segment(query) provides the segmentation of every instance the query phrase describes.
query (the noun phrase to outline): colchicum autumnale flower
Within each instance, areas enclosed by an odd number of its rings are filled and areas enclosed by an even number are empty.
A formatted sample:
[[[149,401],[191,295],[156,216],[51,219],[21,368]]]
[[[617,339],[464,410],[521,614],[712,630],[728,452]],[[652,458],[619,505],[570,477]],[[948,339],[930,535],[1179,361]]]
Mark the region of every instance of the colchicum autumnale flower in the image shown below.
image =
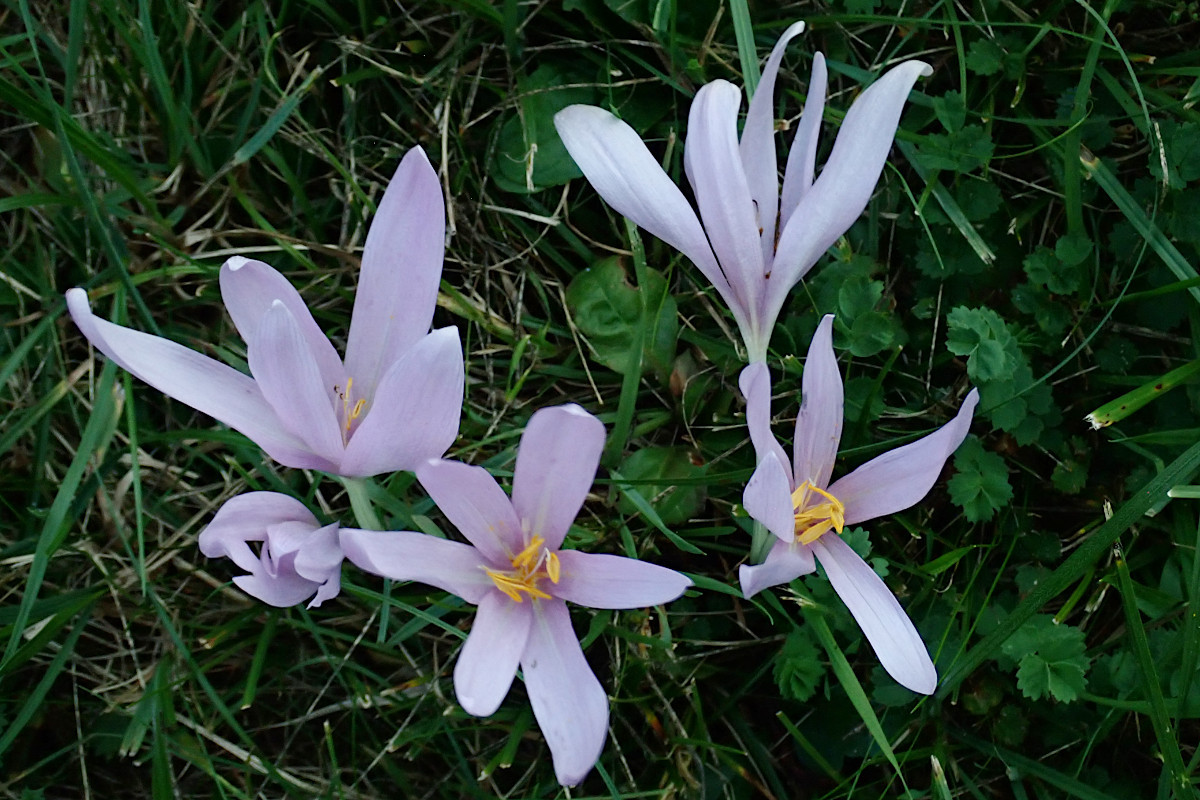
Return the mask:
[[[883,454],[830,484],[843,423],[843,386],[832,345],[832,315],[823,318],[810,344],[802,380],[802,404],[796,420],[793,460],[789,460],[770,431],[770,377],[765,363],[750,364],[740,375],[740,387],[747,401],[747,424],[759,463],[742,497],[747,512],[778,538],[762,565],[740,567],[742,593],[748,598],[767,587],[788,582],[815,570],[814,558],[820,562],[835,591],[846,604],[888,673],[898,682],[917,693],[930,694],[936,689],[937,673],[917,631],[889,589],[865,561],[838,536],[843,527],[901,511],[919,502],[931,489],[945,463],[966,437],[979,394],[972,388],[954,419],[932,434]]]
[[[418,470],[418,479],[448,518],[472,544],[468,545],[414,532],[379,532],[343,528],[340,539],[347,558],[365,571],[399,580],[417,580],[449,591],[478,606],[476,618],[453,671],[456,694],[464,710],[479,717],[493,714],[506,695],[520,665],[535,716],[550,749],[557,778],[564,786],[580,783],[602,752],[608,726],[608,698],[588,665],[572,627],[565,601],[603,609],[628,609],[661,604],[679,597],[692,581],[669,569],[628,558],[559,549],[593,482],[605,436],[603,424],[575,404],[536,411],[521,437],[514,473],[511,499],[484,468],[445,460],[432,460]]]
[[[285,607],[294,605],[315,594],[308,607],[317,607],[340,592],[340,573],[343,557],[338,541],[337,523],[322,526],[301,501],[279,493],[260,491],[239,495],[227,501],[199,537],[199,549],[208,558],[228,557],[249,574],[233,578],[233,582],[245,592],[272,606]],[[249,546],[250,542],[260,542],[258,554]]]
[[[772,329],[790,290],[860,215],[873,192],[891,146],[903,106],[916,79],[933,71],[920,61],[905,61],[887,72],[862,93],[847,112],[828,159],[814,183],[815,162],[828,76],[822,54],[815,54],[806,102],[788,157],[781,194],[775,153],[774,86],[787,42],[804,29],[799,21],[786,30],[770,55],[749,107],[739,143],[737,125],[742,90],[723,79],[706,84],[696,95],[689,114],[684,164],[699,210],[699,216],[630,126],[602,108],[573,105],[556,114],[555,125],[568,151],[600,196],[620,213],[687,256],[713,284],[733,313],[752,363],[765,360]]]
[[[91,343],[116,363],[153,387],[247,435],[280,464],[354,477],[415,468],[429,458],[442,455],[457,435],[464,388],[464,363],[457,329],[450,327],[429,332],[442,271],[445,223],[442,195],[437,176],[420,147],[408,151],[384,194],[367,236],[344,362],[320,329],[298,293],[281,274],[263,262],[234,257],[221,266],[221,297],[246,344],[251,376],[174,342],[114,324],[93,315],[84,289],[68,290],[67,304],[74,321]]]

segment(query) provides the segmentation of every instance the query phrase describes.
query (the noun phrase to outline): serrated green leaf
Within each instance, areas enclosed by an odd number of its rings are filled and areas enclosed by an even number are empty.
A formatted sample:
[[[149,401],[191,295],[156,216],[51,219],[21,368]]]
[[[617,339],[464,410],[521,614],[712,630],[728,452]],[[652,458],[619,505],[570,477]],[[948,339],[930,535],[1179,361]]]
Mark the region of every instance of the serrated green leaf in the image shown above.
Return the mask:
[[[985,307],[973,309],[960,306],[952,310],[947,318],[948,328],[946,346],[951,352],[961,356],[968,356],[967,370],[970,377],[977,383],[984,383],[1010,377],[1016,367],[1019,351],[1003,320],[993,311]]]
[[[1069,294],[1078,291],[1082,278],[1082,271],[1059,254],[1059,248],[1053,251],[1046,247],[1039,247],[1024,260],[1023,267],[1031,282],[1056,294]],[[1074,245],[1068,244],[1060,249],[1073,258],[1079,255]],[[1086,250],[1080,258],[1086,257]],[[1090,252],[1090,240],[1087,245]]]
[[[856,357],[862,358],[874,355],[893,346],[903,331],[892,315],[877,311],[870,311],[856,317],[850,328],[850,352]]]
[[[976,74],[986,76],[999,73],[1003,69],[1005,53],[999,44],[990,39],[981,39],[972,42],[969,46],[966,61],[967,68]]]
[[[952,133],[957,132],[965,125],[966,117],[966,105],[962,94],[955,90],[946,92],[943,96],[933,98],[932,102],[935,113],[947,132]]]
[[[1002,457],[985,450],[977,437],[969,436],[955,454],[956,473],[947,484],[952,502],[963,509],[968,521],[975,522],[991,519],[997,510],[1007,505],[1014,495],[1008,479],[1007,468]]]
[[[788,634],[780,651],[776,656],[773,671],[774,679],[783,697],[804,703],[813,696],[825,671],[820,651],[805,628],[795,628]]]
[[[1071,626],[1058,623],[1050,615],[1037,615],[1031,618],[1002,645],[1001,649],[1006,658],[1018,660],[1018,686],[1027,698],[1036,699],[1049,696],[1061,702],[1072,702],[1086,687],[1086,673],[1091,662],[1085,654],[1086,646],[1083,632]]]
[[[1002,196],[999,187],[995,184],[984,180],[968,179],[963,179],[955,191],[955,197],[962,211],[970,222],[979,222],[989,218],[999,210],[1002,204]]]
[[[925,137],[918,150],[917,158],[926,169],[949,170],[959,173],[967,173],[980,168],[990,160],[993,152],[994,146],[987,129],[978,125],[968,125],[950,134],[932,134]]]

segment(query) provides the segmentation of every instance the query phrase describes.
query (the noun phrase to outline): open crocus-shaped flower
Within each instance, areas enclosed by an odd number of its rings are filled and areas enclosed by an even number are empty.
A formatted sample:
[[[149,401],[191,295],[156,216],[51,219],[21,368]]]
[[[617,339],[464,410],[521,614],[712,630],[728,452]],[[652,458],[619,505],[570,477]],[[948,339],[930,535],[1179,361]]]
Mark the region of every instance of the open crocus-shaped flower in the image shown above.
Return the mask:
[[[801,22],[789,27],[774,48],[749,107],[739,143],[737,124],[742,91],[724,79],[711,82],[699,90],[690,109],[684,163],[699,209],[699,216],[632,129],[603,108],[573,105],[556,114],[555,123],[564,144],[593,187],[614,209],[685,254],[714,285],[734,314],[751,362],[765,360],[771,332],[789,291],[860,215],[874,190],[894,137],[903,105],[917,77],[931,73],[929,65],[913,60],[897,65],[864,91],[847,112],[827,161],[814,183],[814,168],[826,89],[826,69],[822,55],[815,56],[805,105],[787,161],[781,196],[774,143],[774,86],[786,43],[804,29]]]
[[[199,537],[199,548],[209,558],[228,557],[249,574],[233,578],[233,582],[245,592],[273,606],[284,607],[294,605],[315,594],[308,607],[316,607],[340,592],[340,571],[343,558],[338,542],[338,527],[337,523],[322,526],[301,502],[288,496],[272,492],[251,492],[234,497],[225,503]],[[250,546],[250,542],[260,543],[257,554]]]
[[[804,367],[801,408],[796,421],[794,455],[791,463],[770,431],[770,380],[766,364],[752,364],[742,371],[740,387],[747,400],[747,422],[759,464],[744,493],[745,510],[778,538],[762,565],[740,567],[740,582],[746,598],[769,586],[786,583],[815,570],[814,558],[820,561],[832,585],[858,623],[890,676],[916,693],[931,694],[936,687],[937,673],[915,628],[891,592],[870,567],[837,535],[844,527],[900,511],[917,503],[929,492],[949,457],[966,437],[979,394],[973,388],[953,420],[926,437],[884,453],[836,481],[829,483],[840,439],[843,416],[843,387],[832,345],[832,316],[825,316],[813,338]]]
[[[608,704],[606,693],[586,662],[572,627],[565,600],[596,608],[623,609],[661,604],[676,598],[692,583],[687,577],[668,569],[629,558],[559,549],[593,482],[604,440],[603,424],[574,404],[536,411],[521,437],[510,499],[485,469],[445,460],[432,460],[418,470],[418,479],[448,518],[474,546],[412,532],[378,532],[343,528],[340,539],[347,558],[364,570],[395,579],[421,581],[449,591],[478,606],[477,616],[454,669],[455,691],[463,709],[484,717],[498,709],[520,665],[536,719],[550,748],[557,777],[564,786],[579,783],[599,758],[607,732]]]
[[[350,476],[365,476],[397,470],[413,470],[426,459],[442,455],[457,435],[464,385],[464,364],[456,328],[429,331],[441,275],[444,245],[444,215],[440,185],[424,153],[416,147],[405,156],[386,191],[366,240],[344,363],[296,291],[282,275],[264,263],[235,256],[220,269],[221,295],[240,334],[246,341],[251,376],[166,339],[116,325],[93,315],[84,289],[69,290],[66,303],[75,322],[90,342],[116,363],[155,388],[229,425],[252,439],[280,464]]]

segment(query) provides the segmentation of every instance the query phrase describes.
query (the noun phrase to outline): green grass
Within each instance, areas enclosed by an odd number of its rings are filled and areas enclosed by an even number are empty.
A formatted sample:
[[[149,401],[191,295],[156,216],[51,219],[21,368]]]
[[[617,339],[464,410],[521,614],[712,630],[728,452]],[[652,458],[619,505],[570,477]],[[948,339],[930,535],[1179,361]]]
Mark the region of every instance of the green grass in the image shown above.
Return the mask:
[[[312,3],[4,2],[0,15],[0,479],[0,797],[643,798],[1181,798],[1195,796],[1200,742],[1200,505],[1166,490],[1200,482],[1200,390],[1190,381],[1097,432],[1086,414],[1199,358],[1200,71],[1194,7],[1164,2],[1001,4],[853,2],[779,10],[772,4],[578,2],[568,11],[553,3]],[[613,701],[610,735],[597,769],[570,794],[558,787],[520,680],[495,716],[476,720],[455,704],[451,672],[473,612],[464,602],[420,584],[384,583],[347,565],[343,595],[316,610],[267,608],[231,586],[232,564],[202,558],[195,539],[223,501],[248,489],[288,492],[326,519],[353,522],[351,498],[335,479],[270,463],[252,443],[125,375],[89,348],[64,312],[63,291],[85,285],[99,314],[244,366],[245,351],[218,299],[216,272],[230,254],[254,255],[285,272],[338,346],[344,341],[366,224],[401,154],[424,146],[448,190],[451,234],[437,323],[461,330],[469,375],[461,434],[450,455],[510,475],[519,432],[537,407],[576,401],[605,421],[611,439],[596,487],[568,541],[574,547],[643,557],[694,574],[698,589],[664,609],[571,612],[589,659]],[[796,122],[815,49],[831,63],[823,153],[852,98],[885,65],[920,56],[936,69],[914,92],[879,190],[863,218],[794,292],[772,340],[778,436],[791,437],[804,351],[821,313],[838,313],[836,343],[847,382],[847,424],[836,474],[945,422],[970,384],[983,390],[971,453],[959,454],[924,504],[869,526],[871,554],[926,639],[942,675],[937,696],[920,700],[888,679],[826,580],[817,575],[744,601],[735,587],[751,534],[739,500],[754,463],[735,380],[740,363],[732,320],[694,266],[644,231],[638,236],[555,156],[548,119],[559,99],[618,108],[679,180],[690,97],[709,79],[735,80],[801,15],[809,29],[790,46],[776,99],[777,118]],[[616,253],[634,286],[665,279],[670,299],[640,296],[628,340],[646,345],[661,311],[675,308],[678,333],[622,375],[607,366],[567,288],[587,268]],[[365,491],[386,526],[454,534],[412,475],[379,476]],[[679,448],[666,476],[632,459],[651,448]],[[530,143],[543,155],[525,174]]]

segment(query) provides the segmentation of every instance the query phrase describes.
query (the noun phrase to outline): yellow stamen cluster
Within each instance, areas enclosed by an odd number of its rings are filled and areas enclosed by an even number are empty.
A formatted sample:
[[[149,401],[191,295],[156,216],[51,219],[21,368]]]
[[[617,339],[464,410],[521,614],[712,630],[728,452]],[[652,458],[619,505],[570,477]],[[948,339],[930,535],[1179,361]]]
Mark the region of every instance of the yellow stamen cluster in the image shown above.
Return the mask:
[[[342,406],[344,425],[344,432],[349,433],[353,423],[361,416],[366,406],[367,402],[365,398],[360,398],[350,407],[350,401],[353,381],[352,377],[348,378],[344,392],[340,390],[336,385],[334,388],[335,392],[342,401]]]
[[[844,526],[844,506],[836,497],[806,481],[793,492],[792,499],[795,516],[794,534],[797,542],[809,545],[831,529],[841,534]],[[818,495],[827,501],[810,505],[810,498]]]
[[[535,535],[526,548],[511,559],[513,569],[508,571],[485,569],[485,573],[492,579],[497,588],[516,602],[523,602],[522,592],[533,598],[542,599],[550,599],[550,595],[538,587],[539,581],[547,577],[554,585],[559,582],[561,574],[561,565],[558,555],[545,546],[544,538]]]

